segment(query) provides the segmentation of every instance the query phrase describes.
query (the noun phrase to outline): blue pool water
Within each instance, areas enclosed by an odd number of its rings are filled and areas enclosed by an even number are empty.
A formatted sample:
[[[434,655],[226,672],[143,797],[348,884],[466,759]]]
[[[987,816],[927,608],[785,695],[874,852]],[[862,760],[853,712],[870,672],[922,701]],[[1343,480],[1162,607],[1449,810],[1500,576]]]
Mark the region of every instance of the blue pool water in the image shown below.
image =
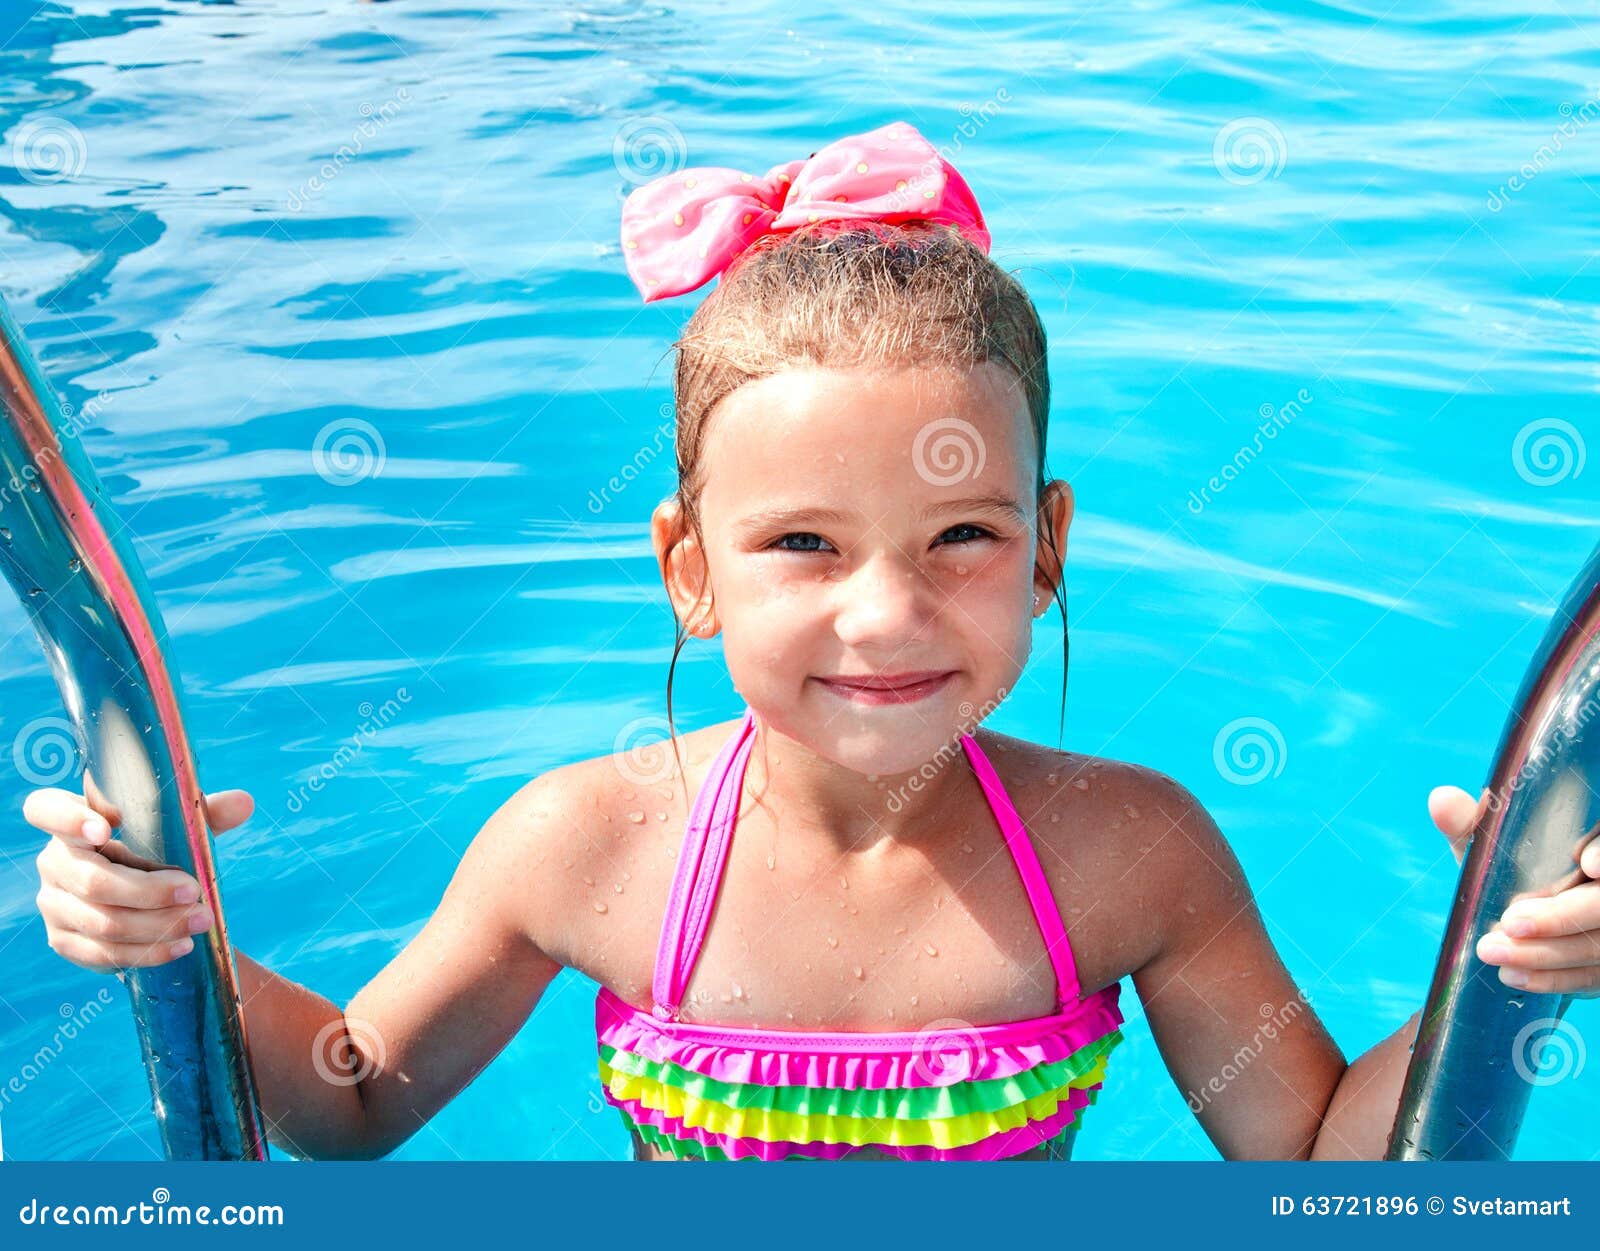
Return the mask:
[[[1022,272],[1051,333],[1056,402],[1048,458],[1078,491],[1069,569],[1074,649],[1066,744],[1167,770],[1207,802],[1237,849],[1282,956],[1349,1056],[1360,1053],[1421,1005],[1454,883],[1454,862],[1423,806],[1431,784],[1480,785],[1519,678],[1554,604],[1600,534],[1596,433],[1600,54],[1556,4],[1508,18],[1479,3],[1385,7],[1327,3],[1095,5],[1068,17],[1020,3],[739,6],[703,4],[190,3],[28,2],[0,16],[0,286],[62,394],[94,415],[84,440],[144,558],[171,634],[205,786],[251,788],[258,816],[218,844],[230,930],[241,950],[335,1000],[346,1001],[420,929],[478,825],[528,776],[612,749],[621,725],[661,711],[672,624],[649,551],[646,518],[671,485],[666,347],[696,299],[641,307],[618,254],[618,204],[633,182],[681,161],[757,170],[901,117],[955,160],[986,208],[1000,260]],[[34,904],[37,839],[19,817],[35,719],[61,711],[32,629],[8,594],[0,602],[0,1123],[12,1158],[150,1158],[159,1151],[125,993],[49,952]],[[413,1158],[624,1158],[627,1140],[593,1079],[592,984],[567,973],[501,1057],[398,1154]],[[1078,1147],[1084,1158],[1215,1158],[1164,1067],[1130,987],[1128,1037]],[[1594,1158],[1600,1059],[1534,1096],[1520,1157]],[[990,725],[1053,743],[1060,685],[1059,621],[1041,621],[1030,671]],[[729,718],[740,707],[713,649],[700,645],[677,678],[679,727]],[[39,1050],[106,987],[111,1006],[57,1052]],[[1576,1004],[1578,1043],[1597,1026],[1593,1003]]]

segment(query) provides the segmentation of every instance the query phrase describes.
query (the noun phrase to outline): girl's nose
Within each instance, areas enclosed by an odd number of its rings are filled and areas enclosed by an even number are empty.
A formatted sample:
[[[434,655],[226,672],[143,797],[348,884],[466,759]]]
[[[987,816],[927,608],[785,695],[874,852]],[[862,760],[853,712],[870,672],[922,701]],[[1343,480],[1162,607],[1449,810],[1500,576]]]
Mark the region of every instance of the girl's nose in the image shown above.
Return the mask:
[[[838,584],[836,592],[835,632],[842,642],[854,646],[877,644],[902,645],[922,629],[931,614],[928,599],[930,589],[915,563],[896,553],[880,553],[869,558]]]

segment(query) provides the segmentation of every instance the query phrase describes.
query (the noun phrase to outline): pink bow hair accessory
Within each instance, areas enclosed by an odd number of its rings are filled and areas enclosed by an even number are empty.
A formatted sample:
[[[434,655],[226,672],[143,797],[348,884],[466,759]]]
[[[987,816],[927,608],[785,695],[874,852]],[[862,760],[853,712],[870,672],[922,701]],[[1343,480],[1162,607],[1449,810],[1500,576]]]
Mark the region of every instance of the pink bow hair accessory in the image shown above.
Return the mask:
[[[724,167],[692,167],[659,177],[632,190],[623,204],[621,233],[627,272],[646,302],[690,292],[723,271],[734,258],[763,234],[779,233],[821,220],[855,219],[894,222],[925,220],[949,223],[987,253],[991,238],[977,203],[964,178],[909,123],[897,122],[835,141],[806,158],[774,166],[763,177]]]

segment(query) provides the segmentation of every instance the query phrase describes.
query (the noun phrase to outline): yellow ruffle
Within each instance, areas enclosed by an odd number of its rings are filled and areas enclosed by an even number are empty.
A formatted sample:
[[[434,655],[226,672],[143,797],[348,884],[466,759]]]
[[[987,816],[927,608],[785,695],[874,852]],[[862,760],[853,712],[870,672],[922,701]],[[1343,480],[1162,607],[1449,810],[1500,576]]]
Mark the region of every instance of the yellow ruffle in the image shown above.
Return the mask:
[[[637,1100],[641,1105],[681,1119],[684,1125],[731,1136],[755,1138],[768,1142],[806,1143],[814,1141],[860,1145],[930,1146],[943,1149],[964,1146],[1053,1115],[1072,1090],[1092,1087],[1104,1081],[1106,1057],[1102,1055],[1092,1069],[1060,1087],[1002,1109],[927,1120],[869,1119],[828,1114],[802,1115],[758,1107],[737,1108],[692,1096],[681,1089],[613,1069],[602,1060],[599,1067],[601,1081],[617,1100]]]

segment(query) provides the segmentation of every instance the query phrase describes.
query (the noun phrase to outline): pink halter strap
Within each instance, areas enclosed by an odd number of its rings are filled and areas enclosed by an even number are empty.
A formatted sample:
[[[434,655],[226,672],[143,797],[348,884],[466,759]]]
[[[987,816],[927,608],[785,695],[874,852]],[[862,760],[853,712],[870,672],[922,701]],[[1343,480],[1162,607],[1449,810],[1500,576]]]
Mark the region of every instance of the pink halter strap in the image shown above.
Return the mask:
[[[674,1020],[702,945],[726,862],[748,760],[756,738],[753,710],[747,708],[736,733],[719,753],[699,791],[689,817],[665,913],[652,984],[653,1015],[662,1020]],[[1019,873],[1056,976],[1059,1011],[1078,1002],[1080,988],[1071,951],[1061,916],[1024,824],[992,766],[971,735],[962,734],[961,741]]]

